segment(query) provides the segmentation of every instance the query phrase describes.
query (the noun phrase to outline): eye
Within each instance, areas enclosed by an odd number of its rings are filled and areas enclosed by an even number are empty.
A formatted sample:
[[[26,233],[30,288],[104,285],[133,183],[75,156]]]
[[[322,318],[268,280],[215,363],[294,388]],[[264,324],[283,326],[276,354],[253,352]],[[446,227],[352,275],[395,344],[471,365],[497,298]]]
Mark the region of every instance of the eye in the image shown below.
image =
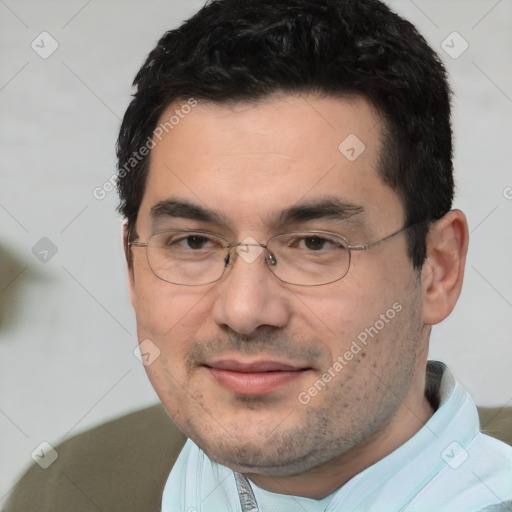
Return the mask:
[[[335,248],[339,246],[335,241],[324,237],[316,236],[305,236],[297,241],[298,248],[302,249],[306,249],[310,251],[318,251],[326,249],[331,249]]]
[[[213,241],[209,238],[205,236],[196,234],[194,234],[175,240],[169,240],[169,245],[177,244],[183,248],[186,249],[198,250],[207,248],[211,248],[215,245]]]

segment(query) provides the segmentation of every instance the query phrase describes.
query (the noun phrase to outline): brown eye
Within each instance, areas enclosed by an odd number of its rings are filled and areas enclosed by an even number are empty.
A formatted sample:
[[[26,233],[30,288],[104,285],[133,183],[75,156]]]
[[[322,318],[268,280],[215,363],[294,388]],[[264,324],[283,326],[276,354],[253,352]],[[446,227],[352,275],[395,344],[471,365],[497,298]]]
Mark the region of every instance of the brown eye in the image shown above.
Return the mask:
[[[207,237],[195,235],[192,235],[177,241],[186,248],[194,249],[196,250],[203,249],[210,241]]]
[[[317,251],[315,250],[320,250],[325,247],[324,246],[326,242],[328,242],[326,239],[318,237],[308,237],[303,239],[303,244],[307,249]]]
[[[294,244],[297,248],[313,252],[325,250],[330,250],[340,248],[340,244],[335,240],[322,236],[312,235],[304,236],[296,240],[295,244]]]

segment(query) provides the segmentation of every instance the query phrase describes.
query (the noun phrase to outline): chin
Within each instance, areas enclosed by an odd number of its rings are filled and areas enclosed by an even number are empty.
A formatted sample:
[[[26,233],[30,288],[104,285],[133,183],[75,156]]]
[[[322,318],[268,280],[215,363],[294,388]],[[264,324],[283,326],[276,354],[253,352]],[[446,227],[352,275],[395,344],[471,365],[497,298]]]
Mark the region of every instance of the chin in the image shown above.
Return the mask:
[[[310,451],[305,443],[305,436],[298,433],[288,432],[260,434],[248,439],[250,435],[246,429],[240,429],[241,436],[233,436],[226,432],[200,431],[187,425],[184,431],[187,436],[206,453],[210,459],[235,471],[276,477],[294,475],[308,470],[331,459],[334,455],[332,451],[318,452],[310,442]]]

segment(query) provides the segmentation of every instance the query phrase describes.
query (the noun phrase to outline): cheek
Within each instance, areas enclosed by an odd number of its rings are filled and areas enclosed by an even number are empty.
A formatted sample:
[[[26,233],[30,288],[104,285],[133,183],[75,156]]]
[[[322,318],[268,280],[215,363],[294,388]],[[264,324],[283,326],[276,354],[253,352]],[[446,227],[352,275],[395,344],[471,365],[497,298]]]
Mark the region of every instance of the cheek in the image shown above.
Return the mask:
[[[207,293],[204,289],[179,287],[163,282],[149,276],[147,280],[140,279],[135,288],[135,306],[137,321],[137,333],[139,341],[148,339],[158,347],[159,357],[150,365],[145,367],[148,376],[164,404],[174,396],[179,396],[188,379],[186,364],[186,358],[192,344],[201,334],[206,325],[208,306]],[[171,391],[170,396],[166,396]]]
[[[181,409],[180,403],[186,402],[189,376],[186,364],[186,358],[192,344],[206,324],[207,312],[206,291],[195,288],[186,289],[158,280],[151,275],[145,279],[139,278],[134,288],[134,304],[137,321],[137,333],[139,341],[148,339],[158,347],[159,355],[150,365],[144,367],[155,390],[166,407],[177,415]]]
[[[137,324],[140,334],[151,335],[157,339],[178,336],[184,338],[183,330],[197,329],[203,322],[201,318],[205,314],[204,299],[208,291],[197,287],[184,287],[164,282],[154,276],[151,272],[144,268],[139,268],[137,272],[133,288],[134,302],[134,307],[137,319]]]
[[[353,349],[360,354],[366,351],[371,341],[377,340],[382,341],[394,336],[395,329],[403,308],[403,295],[396,286],[373,279],[373,286],[363,286],[361,280],[347,277],[344,281],[334,285],[330,291],[322,297],[306,296],[301,297],[304,303],[303,314],[309,330],[317,333],[329,352],[333,361],[350,349],[354,341],[358,342],[362,350]]]

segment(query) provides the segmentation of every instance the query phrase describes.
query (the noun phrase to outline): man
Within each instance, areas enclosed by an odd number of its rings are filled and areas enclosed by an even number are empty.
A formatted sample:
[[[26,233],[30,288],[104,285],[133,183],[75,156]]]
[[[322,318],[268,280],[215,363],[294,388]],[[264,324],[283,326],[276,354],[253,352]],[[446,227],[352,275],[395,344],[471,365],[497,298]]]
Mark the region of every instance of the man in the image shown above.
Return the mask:
[[[179,29],[165,34],[135,79],[137,91],[125,117],[118,142],[120,210],[127,220],[125,234],[132,304],[136,311],[139,339],[161,353],[147,368],[149,378],[171,418],[189,439],[168,479],[163,498],[163,510],[375,510],[458,510],[509,509],[512,502],[512,456],[509,448],[478,434],[475,407],[442,365],[426,363],[430,328],[450,314],[461,289],[468,236],[464,214],[450,210],[453,191],[448,89],[442,64],[414,28],[377,1],[223,1],[211,3]],[[152,152],[131,171],[122,167],[149,136]]]
[[[169,416],[187,438],[166,480],[161,503],[163,511],[497,511],[512,510],[512,448],[479,432],[476,406],[442,363],[426,362],[431,327],[450,315],[461,290],[468,239],[467,223],[463,212],[451,209],[453,193],[449,91],[442,63],[412,26],[376,0],[220,0],[212,2],[179,28],[164,35],[135,78],[136,93],[124,117],[118,142],[120,211],[125,216],[124,235],[131,300],[136,313],[138,336],[149,377]]]

